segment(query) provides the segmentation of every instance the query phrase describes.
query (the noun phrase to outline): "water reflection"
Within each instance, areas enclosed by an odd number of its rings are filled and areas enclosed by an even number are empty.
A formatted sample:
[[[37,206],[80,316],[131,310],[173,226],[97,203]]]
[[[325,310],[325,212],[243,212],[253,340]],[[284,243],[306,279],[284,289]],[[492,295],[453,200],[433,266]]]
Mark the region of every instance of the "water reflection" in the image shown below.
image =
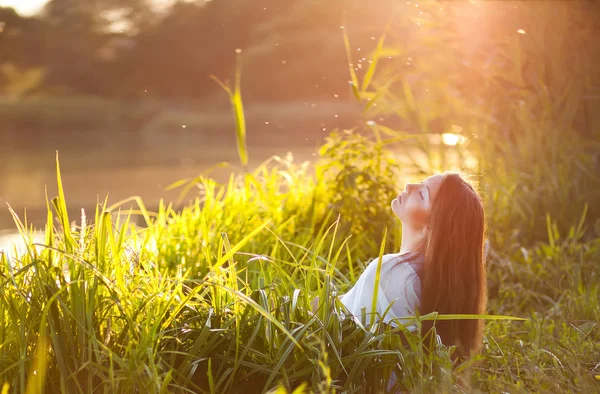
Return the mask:
[[[202,151],[195,155],[185,152],[167,152],[170,157],[180,154],[178,162],[168,162],[157,160],[160,164],[154,165],[150,162],[139,165],[127,165],[123,156],[132,155],[142,156],[149,153],[123,150],[111,152],[106,161],[101,154],[86,153],[82,156],[73,153],[61,155],[61,171],[71,220],[79,218],[82,207],[92,216],[98,203],[109,197],[109,205],[137,194],[142,198],[148,209],[155,210],[161,198],[171,202],[177,200],[180,190],[165,191],[166,187],[177,180],[194,177],[220,161],[234,163],[224,168],[218,168],[209,175],[218,181],[225,182],[232,171],[241,172],[240,166],[235,164],[237,160],[235,146],[229,146],[225,148],[213,147],[204,155]],[[0,180],[0,249],[11,249],[16,242],[22,251],[22,239],[15,232],[15,224],[6,207],[7,202],[23,220],[26,208],[27,222],[38,228],[43,228],[46,218],[46,192],[49,199],[58,194],[53,156],[49,151],[40,156],[14,155],[3,165]],[[398,160],[403,173],[399,175],[401,180],[412,181],[421,178],[423,174],[447,170],[475,170],[478,161],[464,148],[465,137],[454,132],[440,135],[432,135],[421,140],[421,145],[414,142],[403,143],[393,148],[393,154]],[[280,146],[272,146],[262,141],[260,146],[251,147],[250,168],[257,166],[269,157],[276,154],[284,156],[287,150]],[[295,162],[316,161],[315,153],[319,144],[314,140],[307,142],[303,137],[304,145],[297,144],[293,150]],[[43,240],[43,234],[40,230],[37,241]],[[123,206],[124,210],[137,206]],[[111,164],[115,166],[106,168]]]
[[[6,231],[0,231],[0,254],[6,254],[10,261],[18,256],[23,255],[27,250],[23,239],[20,234],[17,233],[10,230]],[[44,243],[44,235],[41,231],[36,233],[33,237],[34,243]]]

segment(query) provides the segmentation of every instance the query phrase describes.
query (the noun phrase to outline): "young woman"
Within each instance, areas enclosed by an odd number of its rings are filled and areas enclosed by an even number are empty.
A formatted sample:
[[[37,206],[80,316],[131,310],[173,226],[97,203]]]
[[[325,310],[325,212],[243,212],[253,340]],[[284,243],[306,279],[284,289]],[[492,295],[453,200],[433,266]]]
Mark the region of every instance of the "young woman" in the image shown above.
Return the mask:
[[[387,322],[406,322],[398,318],[414,316],[416,309],[422,315],[435,311],[441,314],[483,314],[486,306],[486,273],[484,263],[484,212],[480,196],[464,178],[455,173],[445,173],[430,177],[419,184],[408,184],[406,188],[391,204],[392,211],[402,221],[402,240],[400,252],[383,256],[381,265],[379,286],[376,300],[377,312]],[[448,346],[455,345],[461,358],[468,357],[480,351],[483,321],[475,319],[464,320],[445,320],[424,322],[422,334],[426,334],[434,323],[441,341]],[[341,301],[356,319],[366,310],[369,321],[375,289],[376,272],[379,262],[376,257],[367,267],[350,291],[341,297]]]

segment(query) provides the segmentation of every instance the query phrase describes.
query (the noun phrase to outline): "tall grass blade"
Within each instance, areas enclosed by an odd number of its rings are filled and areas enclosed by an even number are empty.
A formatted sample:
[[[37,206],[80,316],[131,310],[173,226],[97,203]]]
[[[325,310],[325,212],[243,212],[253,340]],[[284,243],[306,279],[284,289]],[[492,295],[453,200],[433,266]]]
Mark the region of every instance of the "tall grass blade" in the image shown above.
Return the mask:
[[[357,100],[361,101],[361,93],[359,89],[359,83],[357,75],[354,69],[354,65],[352,59],[352,52],[349,39],[347,30],[345,24],[342,28],[342,31],[347,59],[348,62],[349,72],[351,79],[350,84],[353,92]]]
[[[375,320],[377,316],[377,307],[379,291],[380,277],[384,251],[387,241],[387,226],[384,231],[383,239],[381,243],[378,259],[377,267],[375,276],[374,289],[371,308],[370,321],[369,326],[373,327]]]
[[[63,228],[63,234],[67,253],[73,253],[76,249],[76,243],[72,235],[70,225],[63,186],[61,175],[58,150],[56,153],[56,169],[58,193],[58,197],[53,198],[52,202],[57,212],[57,215]]]
[[[378,41],[376,49],[373,53],[371,62],[368,69],[363,78],[361,89],[362,93],[366,92],[370,85],[375,73],[380,57],[382,53],[386,37],[392,24],[395,17],[395,13],[393,13],[389,20],[382,35],[380,37]],[[347,42],[347,33],[345,39]],[[373,99],[369,101],[375,101]]]
[[[45,387],[48,361],[47,360],[47,346],[48,346],[44,327],[39,336],[32,367],[27,383],[27,387],[26,394],[41,394],[45,392],[44,387]]]
[[[210,76],[214,81],[218,83],[221,88],[226,91],[229,96],[235,121],[236,129],[236,142],[238,150],[238,154],[241,163],[245,170],[247,170],[248,160],[248,152],[246,138],[246,125],[241,92],[241,76],[242,72],[241,51],[239,49],[236,57],[235,80],[233,90],[226,85],[214,76]]]

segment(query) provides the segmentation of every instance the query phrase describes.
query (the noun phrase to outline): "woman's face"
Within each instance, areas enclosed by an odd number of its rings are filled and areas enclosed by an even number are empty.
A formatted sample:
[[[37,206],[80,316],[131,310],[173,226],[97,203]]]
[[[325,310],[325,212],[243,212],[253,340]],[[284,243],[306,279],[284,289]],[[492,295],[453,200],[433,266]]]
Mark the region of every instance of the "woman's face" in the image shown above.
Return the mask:
[[[418,184],[407,184],[406,188],[397,198],[393,200],[391,206],[394,213],[404,224],[415,230],[421,230],[428,224],[433,202],[435,201],[439,189],[445,175],[439,174],[430,177]]]

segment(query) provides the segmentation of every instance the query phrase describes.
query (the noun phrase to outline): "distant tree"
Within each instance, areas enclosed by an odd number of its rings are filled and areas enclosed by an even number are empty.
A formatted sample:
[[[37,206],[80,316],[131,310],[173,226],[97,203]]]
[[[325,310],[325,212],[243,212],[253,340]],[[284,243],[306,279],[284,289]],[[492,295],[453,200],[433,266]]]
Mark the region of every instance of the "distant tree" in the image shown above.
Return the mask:
[[[9,62],[19,66],[38,66],[42,64],[43,43],[39,40],[43,36],[44,24],[39,20],[34,18],[22,17],[13,9],[0,7],[0,58],[2,62]]]
[[[18,69],[13,63],[5,63],[0,66],[0,78],[3,82],[0,91],[1,92],[11,98],[19,98],[39,88],[43,80],[44,74],[44,70],[41,68]]]
[[[88,0],[84,1],[76,0],[50,0],[42,11],[43,18],[54,26],[60,26],[70,31],[105,33],[114,26],[125,26],[132,32],[141,31],[154,21],[156,16],[149,4],[149,0]]]
[[[243,0],[214,0],[210,2],[199,2],[195,3],[179,2],[175,4],[160,22],[141,32],[136,38],[136,46],[130,51],[125,51],[120,61],[120,77],[127,94],[139,94],[148,90],[157,95],[169,97],[203,97],[219,89],[208,77],[213,74],[223,79],[230,77],[235,58],[235,48],[245,49],[257,43],[252,41],[253,31],[257,24],[278,16],[296,0],[286,1],[284,6],[277,0],[258,0],[251,2]]]
[[[347,69],[340,26],[343,20],[344,0],[333,0],[324,5],[312,0],[258,0],[250,2],[243,0],[214,0],[210,2],[177,2],[160,22],[138,35],[135,49],[124,52],[120,62],[120,87],[133,95],[150,91],[155,95],[170,97],[205,97],[220,90],[208,76],[215,75],[222,79],[231,78],[235,57],[235,49],[243,50],[244,77],[243,81],[245,96],[255,100],[318,97],[333,97],[334,93],[346,95],[348,78],[342,70]]]
[[[69,91],[73,91],[104,95],[110,94],[114,86],[114,81],[111,68],[106,66],[102,51],[113,39],[115,29],[121,26],[124,30],[124,34],[136,34],[152,23],[153,12],[145,0],[51,0],[44,8],[40,18],[47,24],[47,31],[43,38],[45,50],[45,63],[48,69],[47,83],[52,86],[64,87]]]

